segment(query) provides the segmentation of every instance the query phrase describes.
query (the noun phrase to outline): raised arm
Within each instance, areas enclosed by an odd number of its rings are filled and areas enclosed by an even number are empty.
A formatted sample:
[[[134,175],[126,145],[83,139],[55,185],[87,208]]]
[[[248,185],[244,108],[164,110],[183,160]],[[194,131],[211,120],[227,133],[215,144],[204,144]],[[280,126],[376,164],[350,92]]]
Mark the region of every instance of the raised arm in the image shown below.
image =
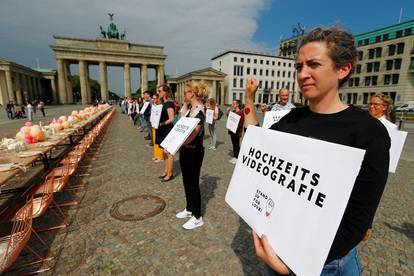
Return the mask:
[[[247,78],[247,82],[245,92],[245,106],[244,113],[245,117],[244,125],[247,129],[248,125],[258,125],[258,122],[256,113],[254,105],[255,94],[256,94],[259,84],[259,82],[255,79],[250,76]]]

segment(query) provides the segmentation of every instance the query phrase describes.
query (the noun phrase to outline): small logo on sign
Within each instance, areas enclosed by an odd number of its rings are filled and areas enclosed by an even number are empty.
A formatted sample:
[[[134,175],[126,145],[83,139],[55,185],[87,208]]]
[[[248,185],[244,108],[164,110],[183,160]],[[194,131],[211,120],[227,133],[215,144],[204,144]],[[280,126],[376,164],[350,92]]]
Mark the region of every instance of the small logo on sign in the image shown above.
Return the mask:
[[[273,200],[269,198],[266,203],[266,210],[265,214],[267,218],[269,218],[271,213],[273,210],[274,206],[274,202]]]

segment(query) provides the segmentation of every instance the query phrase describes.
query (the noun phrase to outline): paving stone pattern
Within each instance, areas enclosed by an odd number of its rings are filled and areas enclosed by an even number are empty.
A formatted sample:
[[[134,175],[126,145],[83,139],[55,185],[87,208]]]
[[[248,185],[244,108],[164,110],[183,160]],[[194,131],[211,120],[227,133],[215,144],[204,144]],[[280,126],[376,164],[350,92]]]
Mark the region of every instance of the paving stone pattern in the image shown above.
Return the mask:
[[[226,131],[224,118],[220,121],[218,129],[218,149],[214,151],[206,150],[201,176],[202,207],[204,215],[204,226],[191,231],[185,231],[181,226],[186,220],[175,219],[175,214],[185,207],[184,191],[177,156],[174,169],[175,180],[163,184],[158,178],[163,164],[151,162],[152,148],[148,147],[144,135],[132,127],[132,121],[118,111],[107,132],[102,149],[92,164],[90,175],[84,178],[89,187],[83,194],[82,204],[69,210],[71,225],[67,229],[59,231],[52,239],[52,250],[58,254],[53,273],[57,275],[263,275],[264,267],[255,255],[249,227],[238,217],[224,201],[225,194],[234,166],[227,161],[231,158],[231,143]],[[364,267],[364,275],[414,275],[414,232],[413,215],[414,177],[413,162],[402,160],[398,172],[390,177],[374,223],[374,232],[370,239],[359,246],[361,260]],[[122,199],[143,194],[156,195],[166,201],[166,207],[160,214],[141,221],[120,221],[110,215],[111,206]],[[152,211],[156,204],[135,204],[129,202],[118,208],[120,213],[133,215]],[[206,135],[205,146],[210,142]]]

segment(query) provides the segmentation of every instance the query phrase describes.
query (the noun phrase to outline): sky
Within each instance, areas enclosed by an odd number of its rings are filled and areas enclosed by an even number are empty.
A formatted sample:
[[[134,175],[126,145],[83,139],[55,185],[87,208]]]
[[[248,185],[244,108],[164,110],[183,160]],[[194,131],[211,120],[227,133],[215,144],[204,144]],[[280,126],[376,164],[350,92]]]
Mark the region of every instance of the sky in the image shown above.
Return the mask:
[[[76,37],[93,39],[100,36],[99,24],[105,28],[109,23],[108,13],[115,13],[114,20],[120,30],[127,29],[126,39],[132,43],[162,45],[167,56],[165,72],[169,75],[179,75],[195,70],[210,66],[212,57],[227,49],[235,49],[265,52],[275,54],[279,40],[292,37],[292,29],[299,23],[309,31],[312,27],[337,25],[358,34],[398,23],[402,7],[402,21],[414,19],[414,0],[396,0],[392,1],[378,0],[359,1],[297,0],[284,1],[280,0],[119,0],[38,0],[34,1],[22,0],[0,0],[0,58],[18,63],[30,67],[36,67],[38,59],[41,68],[57,68],[54,54],[49,46],[53,44],[53,35]],[[119,67],[108,67],[109,89],[119,94],[123,94],[123,69]],[[138,69],[131,69],[132,90],[139,89]],[[98,66],[90,66],[91,78],[99,79]],[[77,65],[71,65],[72,74],[78,74]],[[150,78],[154,78],[154,73],[150,71]]]

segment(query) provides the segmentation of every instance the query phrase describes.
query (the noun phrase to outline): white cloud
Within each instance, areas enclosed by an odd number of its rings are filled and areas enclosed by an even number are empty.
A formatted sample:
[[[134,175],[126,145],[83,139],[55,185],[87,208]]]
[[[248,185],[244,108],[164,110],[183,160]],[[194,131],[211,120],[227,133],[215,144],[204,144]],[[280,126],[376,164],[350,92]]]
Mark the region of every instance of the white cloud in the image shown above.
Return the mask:
[[[164,45],[167,56],[166,69],[167,74],[183,73],[206,66],[210,66],[212,56],[226,49],[233,48],[264,51],[264,47],[251,40],[257,28],[257,19],[261,10],[265,8],[269,0],[212,0],[208,1],[186,0],[92,0],[87,1],[81,0],[62,1],[50,0],[27,1],[21,0],[3,0],[2,7],[0,11],[0,52],[7,56],[0,56],[0,58],[10,59],[28,66],[33,66],[35,57],[39,56],[43,66],[55,67],[53,53],[48,46],[52,43],[52,35],[62,35],[92,38],[99,36],[99,25],[107,26],[108,20],[107,12],[115,13],[115,22],[121,30],[127,28],[127,39],[132,42],[146,44]],[[116,81],[110,81],[110,87],[122,85],[122,80]]]

